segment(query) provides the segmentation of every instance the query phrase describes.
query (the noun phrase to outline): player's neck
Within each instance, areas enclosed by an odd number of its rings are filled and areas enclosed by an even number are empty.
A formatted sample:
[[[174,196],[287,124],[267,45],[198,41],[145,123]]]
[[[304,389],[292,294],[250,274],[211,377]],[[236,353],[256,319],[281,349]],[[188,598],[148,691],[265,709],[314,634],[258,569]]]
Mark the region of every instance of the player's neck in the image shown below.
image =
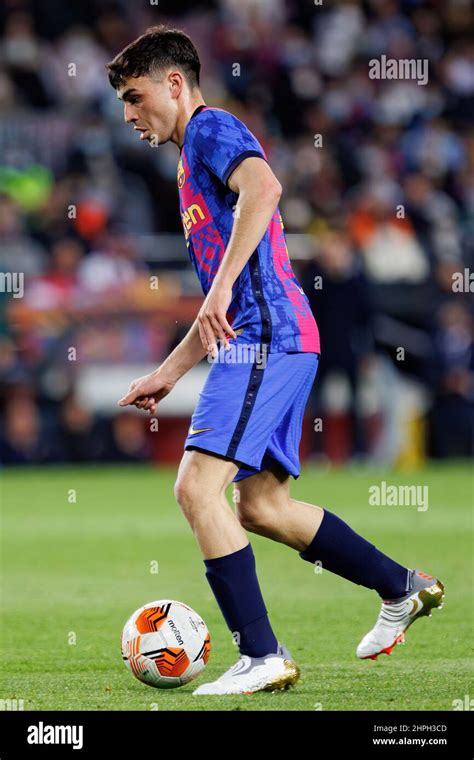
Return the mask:
[[[183,106],[181,113],[179,114],[175,130],[171,138],[172,141],[181,149],[183,145],[186,127],[194,112],[200,105],[205,105],[205,102],[201,93],[199,92]]]

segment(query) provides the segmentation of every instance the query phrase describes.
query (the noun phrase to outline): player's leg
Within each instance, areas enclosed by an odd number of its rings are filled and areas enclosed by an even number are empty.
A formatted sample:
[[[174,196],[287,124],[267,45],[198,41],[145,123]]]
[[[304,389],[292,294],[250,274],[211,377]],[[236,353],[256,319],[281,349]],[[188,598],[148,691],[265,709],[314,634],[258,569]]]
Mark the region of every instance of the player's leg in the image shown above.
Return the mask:
[[[285,544],[299,551],[303,551],[312,540],[322,520],[324,512],[322,508],[290,498],[289,475],[283,467],[276,462],[266,469],[252,476],[234,483],[234,500],[236,507],[236,514],[242,527],[246,530]]]
[[[224,492],[238,470],[238,466],[232,461],[196,450],[184,451],[179,467],[174,489],[175,497],[183,512],[196,538],[204,559],[208,560],[238,551],[249,543],[247,535],[239,523],[228,503]]]
[[[382,608],[375,627],[362,640],[357,650],[360,658],[375,658],[382,652],[390,653],[394,645],[402,641],[404,632],[418,617],[430,614],[432,609],[441,607],[444,594],[443,584],[433,577],[400,565],[354,531],[339,517],[325,509],[292,499],[289,494],[289,479],[282,468],[277,465],[236,483],[236,512],[241,524],[245,529],[284,543],[298,551],[300,557],[312,563],[320,562],[322,567],[355,583],[377,591],[382,600]]]
[[[257,578],[253,552],[247,536],[227,501],[225,491],[238,469],[235,463],[208,453],[192,450],[184,453],[179,469],[175,487],[175,496],[200,546],[206,569],[206,576],[229,628],[239,645],[241,653],[256,657],[277,651],[278,643],[270,625]]]
[[[218,604],[242,656],[237,673],[233,667],[216,682],[199,686],[196,694],[217,694],[249,692],[272,687],[279,688],[297,681],[299,672],[286,649],[279,645],[270,624],[258,581],[252,548],[244,531],[226,499],[225,491],[239,468],[233,462],[209,453],[192,450],[185,452],[179,468],[175,489],[175,496],[194,533],[203,555],[207,578]]]
[[[320,562],[323,567],[355,583],[376,590],[383,599],[397,599],[408,592],[411,573],[409,569],[393,561],[356,533],[343,521],[328,510],[292,499],[289,493],[289,478],[285,476],[277,465],[256,475],[237,482],[235,486],[238,491],[237,512],[241,525],[251,532],[256,532],[282,542],[296,549],[302,558],[312,563]]]

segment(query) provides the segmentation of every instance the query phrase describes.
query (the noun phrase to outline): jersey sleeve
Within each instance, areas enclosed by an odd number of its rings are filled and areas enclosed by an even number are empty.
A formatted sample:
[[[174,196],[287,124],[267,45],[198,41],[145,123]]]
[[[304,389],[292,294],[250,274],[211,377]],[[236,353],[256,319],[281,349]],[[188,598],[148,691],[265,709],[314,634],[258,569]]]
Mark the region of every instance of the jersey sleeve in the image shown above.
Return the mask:
[[[196,123],[195,133],[193,137],[193,148],[197,156],[207,167],[214,174],[226,185],[229,177],[236,167],[247,157],[256,156],[267,160],[262,146],[246,126],[238,119],[228,112],[217,110],[210,110],[203,113]]]

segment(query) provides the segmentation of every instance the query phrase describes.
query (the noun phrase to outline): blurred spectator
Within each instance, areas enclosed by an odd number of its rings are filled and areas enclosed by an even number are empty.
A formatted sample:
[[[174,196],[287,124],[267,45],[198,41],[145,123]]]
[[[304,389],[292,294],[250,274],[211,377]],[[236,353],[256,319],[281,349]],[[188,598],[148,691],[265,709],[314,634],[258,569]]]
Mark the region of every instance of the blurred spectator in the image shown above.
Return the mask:
[[[364,256],[364,262],[369,275],[375,282],[388,283],[396,281],[419,282],[427,278],[429,271],[427,257],[416,237],[412,224],[402,210],[400,218],[396,216],[397,198],[393,188],[387,183],[380,183],[361,190],[354,204],[354,211],[349,218],[349,229],[352,237]]]
[[[30,281],[27,296],[28,305],[35,309],[67,308],[72,299],[77,286],[77,272],[83,249],[79,241],[71,238],[59,239],[51,248],[49,267],[43,275]]]
[[[453,300],[442,306],[438,314],[438,328],[436,334],[436,343],[438,366],[438,380],[431,413],[432,454],[439,457],[458,456],[468,457],[474,455],[474,341],[472,316],[462,304]]]
[[[48,105],[50,101],[43,81],[45,48],[41,40],[35,35],[32,17],[27,13],[19,11],[10,14],[6,20],[3,39],[0,44],[0,57],[8,68],[11,79],[16,86],[17,92],[21,93],[25,101],[31,105],[40,108]]]
[[[40,415],[38,405],[31,396],[18,396],[7,400],[0,438],[0,461],[4,464],[37,464],[49,461],[57,461],[58,452],[54,432],[47,429]]]
[[[460,261],[462,253],[459,226],[459,216],[456,204],[445,192],[435,188],[433,181],[421,173],[408,174],[404,183],[404,189],[406,201],[406,212],[412,223],[421,243],[433,258],[439,261],[446,260]]]
[[[93,415],[89,409],[79,403],[75,396],[70,394],[64,401],[61,408],[59,430],[61,445],[61,453],[64,461],[83,462],[92,462],[97,461],[104,457],[104,427]]]
[[[474,139],[467,129],[474,116],[474,52],[466,33],[472,13],[469,4],[451,0],[428,4],[414,0],[343,0],[318,6],[304,0],[219,0],[179,3],[165,19],[159,6],[92,0],[72,4],[57,0],[24,0],[0,6],[0,274],[23,273],[26,297],[13,299],[4,279],[0,297],[0,383],[1,451],[9,463],[113,458],[132,461],[150,456],[145,427],[134,414],[103,420],[67,394],[87,364],[118,364],[125,361],[160,363],[176,336],[185,334],[202,296],[190,272],[180,220],[176,183],[177,150],[171,145],[148,151],[123,124],[123,110],[107,80],[104,64],[150,24],[165,21],[189,31],[202,56],[203,92],[207,103],[235,112],[259,138],[284,189],[280,206],[294,259],[316,246],[317,254],[308,263],[295,262],[321,328],[322,354],[316,393],[319,403],[346,410],[350,419],[338,457],[370,449],[357,401],[361,385],[369,386],[367,371],[384,397],[381,408],[404,408],[403,383],[416,385],[418,394],[430,398],[430,444],[437,457],[472,452],[472,291],[453,294],[453,274],[474,271]],[[428,60],[428,81],[424,86],[411,79],[369,78],[369,61],[381,57]],[[392,462],[405,432],[385,436]],[[403,362],[394,358],[398,346],[407,350]],[[161,285],[152,290],[150,273]],[[320,275],[323,287],[313,288]]]
[[[122,236],[116,234],[107,236],[101,239],[102,249],[94,251],[82,262],[79,272],[79,279],[82,286],[87,292],[102,292],[107,291],[112,292],[121,286],[134,280],[138,272],[143,268],[137,260],[129,240]]]
[[[21,272],[27,277],[39,274],[44,270],[47,264],[46,252],[28,233],[20,211],[14,203],[6,197],[0,197],[0,272]]]
[[[357,395],[363,362],[368,358],[374,349],[373,332],[373,312],[369,284],[362,268],[361,263],[346,234],[341,230],[332,230],[323,237],[318,257],[305,268],[302,282],[317,320],[322,335],[321,357],[315,391],[324,411],[324,422],[327,434],[336,425],[335,418],[342,414],[350,416],[350,428],[338,437],[337,448],[347,455],[364,452],[365,446],[362,429],[358,416]]]
[[[111,431],[111,444],[109,452],[110,459],[114,461],[142,461],[150,458],[151,448],[147,439],[145,426],[147,421],[133,413],[127,412],[113,419]]]

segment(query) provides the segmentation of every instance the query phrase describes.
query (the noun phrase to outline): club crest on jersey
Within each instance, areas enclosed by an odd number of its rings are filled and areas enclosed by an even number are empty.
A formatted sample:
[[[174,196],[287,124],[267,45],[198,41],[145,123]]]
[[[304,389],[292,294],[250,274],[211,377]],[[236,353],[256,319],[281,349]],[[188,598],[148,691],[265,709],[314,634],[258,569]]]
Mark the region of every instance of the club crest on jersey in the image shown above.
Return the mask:
[[[186,178],[182,159],[180,159],[178,164],[177,175],[177,181],[178,187],[180,190],[183,186]]]

